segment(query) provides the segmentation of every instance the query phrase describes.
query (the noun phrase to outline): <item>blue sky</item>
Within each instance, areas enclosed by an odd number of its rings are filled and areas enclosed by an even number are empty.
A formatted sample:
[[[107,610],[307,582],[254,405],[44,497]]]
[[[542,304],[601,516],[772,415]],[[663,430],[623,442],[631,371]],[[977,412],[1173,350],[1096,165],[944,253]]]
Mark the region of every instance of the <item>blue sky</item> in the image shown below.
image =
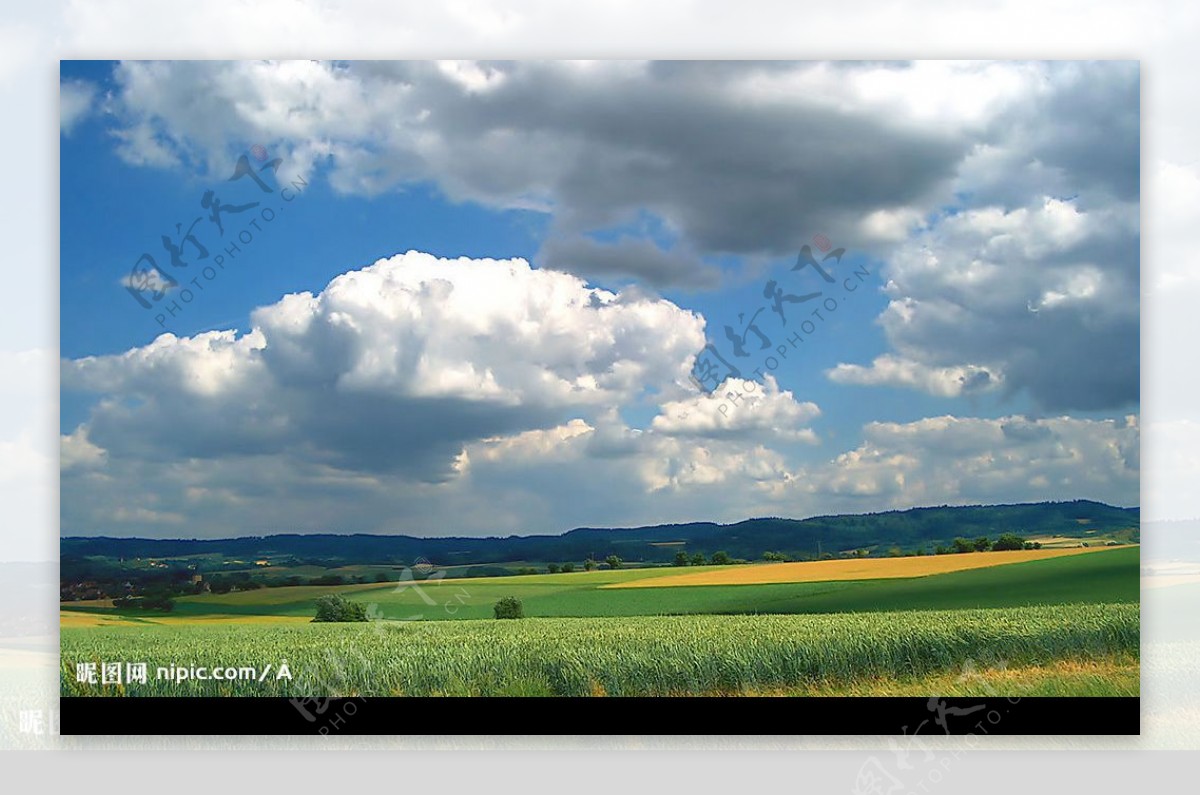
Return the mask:
[[[336,531],[493,534],[564,531],[573,526],[880,510],[911,505],[1086,498],[1136,505],[1138,384],[1138,76],[1136,64],[425,64],[62,62],[61,291],[63,533],[162,536]],[[738,365],[722,327],[756,311],[772,351],[787,338],[762,294],[769,278],[788,292],[837,298],[805,342],[743,401],[697,392],[685,377],[705,338]],[[158,238],[192,222],[210,263],[264,206],[276,214],[186,305],[177,287],[143,309],[122,283],[144,251],[185,284],[205,263],[171,269]],[[832,286],[791,265],[819,233],[845,249]],[[227,176],[255,144],[250,164],[282,159],[271,186],[298,185],[289,201]],[[224,236],[208,220],[200,198],[211,189],[227,204],[262,202],[244,213],[226,213]],[[817,302],[787,305],[791,333]],[[1057,121],[1082,107],[1097,116],[1094,126]]]

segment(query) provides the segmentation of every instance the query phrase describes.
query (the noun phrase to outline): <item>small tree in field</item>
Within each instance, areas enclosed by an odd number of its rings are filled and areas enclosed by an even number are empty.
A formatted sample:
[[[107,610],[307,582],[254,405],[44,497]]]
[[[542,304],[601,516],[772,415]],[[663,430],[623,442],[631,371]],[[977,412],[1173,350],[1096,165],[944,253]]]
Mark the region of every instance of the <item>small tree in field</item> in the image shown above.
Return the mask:
[[[571,562],[561,564],[561,571],[564,573],[571,573],[575,571],[575,564]]]
[[[317,598],[316,603],[316,615],[312,621],[317,622],[354,622],[367,621],[365,605],[348,600],[339,594],[330,594]]]
[[[592,571],[597,568],[598,562],[590,558],[585,560],[583,564],[585,571]]]
[[[992,541],[986,536],[981,536],[973,542],[975,551],[982,552],[989,551],[992,547]]]
[[[690,560],[686,552],[682,551],[676,552],[673,563],[674,566],[687,566],[690,564]]]
[[[619,569],[622,563],[622,559],[618,556],[613,554],[606,557],[605,562],[609,567],[611,569]]]
[[[519,619],[524,617],[522,602],[515,597],[510,596],[500,599],[494,606],[494,617],[497,619]]]
[[[705,565],[706,561],[703,553],[697,552],[692,556],[691,561],[691,565],[696,566],[700,566]]]
[[[717,565],[728,565],[730,562],[730,558],[727,552],[723,551],[718,551],[713,554],[711,560],[712,564]]]
[[[547,566],[547,571],[552,574],[560,572],[560,566],[556,563],[549,563]]]

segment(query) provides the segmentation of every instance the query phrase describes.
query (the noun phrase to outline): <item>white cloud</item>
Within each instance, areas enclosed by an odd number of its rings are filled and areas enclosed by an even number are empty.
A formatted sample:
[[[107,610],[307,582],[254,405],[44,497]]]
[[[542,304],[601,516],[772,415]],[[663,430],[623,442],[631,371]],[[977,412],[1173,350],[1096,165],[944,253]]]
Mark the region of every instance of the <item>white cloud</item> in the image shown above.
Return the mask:
[[[92,112],[97,90],[95,86],[87,81],[75,80],[68,80],[60,83],[60,129],[64,135],[69,135],[75,126]]]
[[[4,547],[0,552],[0,560],[45,560],[51,558],[54,547],[50,536],[34,532],[37,528],[53,526],[57,518],[55,499],[57,482],[57,395],[53,389],[57,355],[48,347],[18,351],[0,350],[0,501],[5,511]]]
[[[1200,228],[1195,222],[1194,208],[1200,205],[1200,165],[1195,161],[1187,164],[1158,159],[1147,170],[1146,178],[1156,197],[1154,212],[1147,216],[1148,236],[1154,239],[1158,247],[1155,257],[1147,260],[1146,287],[1155,296],[1163,296],[1182,286],[1200,286],[1200,271],[1195,264],[1197,253],[1200,249]]]
[[[80,426],[72,434],[60,436],[60,470],[65,472],[77,468],[81,469],[95,467],[103,463],[106,458],[106,451],[88,441],[86,428]]]
[[[851,385],[904,387],[916,389],[938,397],[957,397],[964,394],[973,394],[998,387],[1001,382],[1000,376],[984,367],[969,365],[945,367],[935,367],[890,355],[883,355],[875,359],[869,367],[842,363],[825,373],[835,383]]]
[[[638,470],[648,491],[656,492],[665,490],[692,493],[698,488],[723,486],[722,496],[736,503],[738,487],[746,489],[742,499],[791,480],[791,475],[785,458],[779,453],[763,445],[745,446],[717,442],[703,445],[677,438],[661,437],[654,440],[656,446],[652,454],[643,456],[638,463]]]
[[[1088,420],[1065,417],[1034,419],[1016,416],[994,419],[942,416],[907,423],[873,422],[864,427],[864,444],[797,478],[813,493],[839,496],[844,507],[859,505],[905,507],[925,505],[1018,502],[1083,497],[1118,505],[1139,505],[1139,430],[1136,416],[1118,420]]]
[[[1190,419],[1147,423],[1145,444],[1147,456],[1145,477],[1146,507],[1142,518],[1147,521],[1194,519],[1200,515],[1200,501],[1197,497],[1196,485],[1200,480],[1200,420]]]
[[[702,393],[676,401],[665,402],[651,424],[651,429],[660,434],[685,437],[754,438],[816,442],[816,435],[804,425],[821,414],[819,407],[811,402],[797,402],[792,392],[780,389],[774,377],[768,374],[763,383],[730,379],[710,393]]]
[[[576,418],[562,425],[547,429],[536,429],[505,437],[495,437],[482,440],[466,451],[467,460],[498,461],[540,461],[555,460],[578,451],[581,439],[594,432],[594,428],[584,420]]]

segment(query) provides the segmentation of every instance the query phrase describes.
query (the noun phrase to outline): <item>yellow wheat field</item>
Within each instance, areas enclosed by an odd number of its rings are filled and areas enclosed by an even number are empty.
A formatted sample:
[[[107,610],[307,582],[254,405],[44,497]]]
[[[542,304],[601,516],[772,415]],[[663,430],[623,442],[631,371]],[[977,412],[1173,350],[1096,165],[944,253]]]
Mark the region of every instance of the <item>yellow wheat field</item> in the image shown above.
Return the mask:
[[[635,588],[713,585],[729,585],[816,582],[916,577],[1102,551],[1113,547],[1001,551],[875,559],[847,559],[740,566],[690,573],[681,572],[657,577],[605,585],[601,588]]]
[[[69,628],[117,627],[124,626],[155,625],[182,626],[240,624],[260,624],[311,623],[311,616],[243,615],[236,614],[186,615],[182,616],[166,615],[150,617],[144,616],[132,617],[115,614],[110,615],[98,613],[69,610],[60,610],[60,627]]]

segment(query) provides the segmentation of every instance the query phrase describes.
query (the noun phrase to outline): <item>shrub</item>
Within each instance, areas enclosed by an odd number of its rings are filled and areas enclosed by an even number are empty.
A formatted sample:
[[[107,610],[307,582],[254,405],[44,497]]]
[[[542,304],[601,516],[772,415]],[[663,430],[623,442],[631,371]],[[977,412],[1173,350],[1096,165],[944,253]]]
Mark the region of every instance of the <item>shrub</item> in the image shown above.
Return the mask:
[[[992,547],[992,542],[987,536],[981,536],[973,541],[975,551],[982,552],[989,551]]]
[[[728,553],[724,551],[718,551],[712,554],[711,562],[715,565],[727,565],[731,562]]]
[[[588,558],[590,559],[585,560],[583,564],[585,571],[591,571],[597,568],[598,564],[594,559]]]
[[[367,621],[365,605],[348,600],[339,594],[330,594],[317,598],[316,603],[316,613],[313,622],[358,622]]]
[[[1006,551],[1026,549],[1032,549],[1031,543],[1025,541],[1020,537],[1012,533],[1005,533],[1000,536],[992,546],[993,551]]]
[[[561,564],[561,571],[564,573],[571,573],[575,571],[575,564],[570,562]]]
[[[953,544],[953,553],[968,553],[976,550],[973,542],[967,539],[959,537],[954,539]]]
[[[509,596],[501,599],[494,605],[494,617],[497,619],[518,619],[524,617],[522,602],[515,597]]]
[[[672,565],[677,566],[686,566],[690,564],[690,560],[688,554],[683,551],[678,551],[675,555],[674,560]]]
[[[548,563],[547,566],[547,571],[552,574],[560,572],[560,566],[556,563]]]
[[[142,609],[151,610],[156,610],[166,612],[171,612],[174,607],[174,602],[168,595],[162,594],[152,594],[144,597],[140,605]]]
[[[609,567],[611,569],[619,569],[623,561],[619,556],[613,554],[606,557],[605,562]]]
[[[705,565],[705,557],[703,553],[697,552],[692,556],[691,561],[691,565],[696,566],[700,566]]]

